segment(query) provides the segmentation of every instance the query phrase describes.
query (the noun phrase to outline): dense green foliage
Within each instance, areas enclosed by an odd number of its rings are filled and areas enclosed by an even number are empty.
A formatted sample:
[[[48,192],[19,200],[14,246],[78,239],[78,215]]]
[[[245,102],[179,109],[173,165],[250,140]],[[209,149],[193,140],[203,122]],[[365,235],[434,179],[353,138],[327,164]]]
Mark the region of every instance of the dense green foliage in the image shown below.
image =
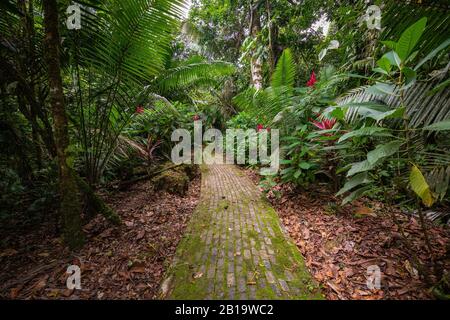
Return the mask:
[[[31,220],[42,218],[44,209],[55,209],[61,195],[61,165],[57,160],[63,156],[80,188],[77,197],[84,202],[84,210],[78,214],[88,220],[92,215],[92,200],[108,214],[112,213],[93,193],[120,180],[133,179],[138,168],[148,173],[169,157],[174,143],[170,140],[173,130],[181,128],[192,130],[194,120],[201,120],[204,128],[279,129],[281,134],[282,168],[276,175],[263,177],[262,184],[267,190],[279,184],[291,184],[298,188],[310,188],[316,182],[325,183],[344,205],[363,197],[380,200],[388,205],[418,211],[423,219],[422,207],[446,208],[450,201],[450,137],[449,48],[448,27],[450,19],[447,1],[412,1],[376,0],[370,2],[381,7],[381,29],[369,29],[364,18],[368,5],[367,1],[295,0],[194,0],[188,14],[188,2],[183,0],[86,0],[73,2],[81,5],[82,17],[80,30],[70,30],[66,26],[70,1],[32,0],[15,1],[7,0],[0,4],[0,129],[0,175],[0,221],[5,223],[24,213]],[[49,25],[45,8],[59,12],[59,62],[48,61]],[[51,86],[51,71],[56,68],[60,71],[65,107],[51,99],[59,89]],[[55,130],[56,114],[68,119],[62,130]],[[61,140],[69,146],[58,153]]]

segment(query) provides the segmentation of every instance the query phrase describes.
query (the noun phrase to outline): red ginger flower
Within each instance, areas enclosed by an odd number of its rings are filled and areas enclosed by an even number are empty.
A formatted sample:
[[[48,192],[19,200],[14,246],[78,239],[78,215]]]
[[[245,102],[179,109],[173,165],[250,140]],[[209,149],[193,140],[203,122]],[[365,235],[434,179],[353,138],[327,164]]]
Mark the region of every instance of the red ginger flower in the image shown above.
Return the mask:
[[[138,114],[140,114],[144,112],[145,110],[143,106],[142,105],[138,105],[135,112]]]
[[[265,130],[269,132],[271,131],[271,128],[270,127],[264,128],[265,127],[261,124],[258,124],[257,127],[257,132],[259,132],[263,130]]]
[[[328,130],[333,128],[336,122],[336,119],[334,118],[330,119],[324,118],[323,119],[319,121],[315,121],[311,119],[309,120],[311,121],[313,125],[322,130]]]
[[[307,83],[306,85],[309,87],[313,87],[314,85],[317,81],[316,76],[314,71],[312,71],[310,78]]]
[[[193,118],[194,121],[196,121],[200,120],[200,116],[198,115],[194,115]]]

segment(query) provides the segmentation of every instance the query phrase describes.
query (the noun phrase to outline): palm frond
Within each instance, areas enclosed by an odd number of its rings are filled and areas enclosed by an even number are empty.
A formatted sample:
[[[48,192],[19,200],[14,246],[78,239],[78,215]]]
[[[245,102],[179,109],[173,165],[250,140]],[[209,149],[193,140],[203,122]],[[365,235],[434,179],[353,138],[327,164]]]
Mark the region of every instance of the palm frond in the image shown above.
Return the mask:
[[[404,99],[406,106],[406,112],[410,119],[410,125],[415,128],[430,125],[450,118],[450,105],[448,102],[450,99],[450,91],[448,88],[431,95],[429,93],[436,85],[435,81],[429,82],[419,82],[406,90],[404,95]],[[343,105],[353,103],[361,103],[373,101],[384,104],[392,108],[396,108],[400,106],[400,98],[396,96],[386,95],[376,95],[366,91],[367,86],[363,86],[350,91],[337,99],[337,105]],[[355,110],[349,112],[346,116],[349,121],[354,120],[356,115]]]
[[[163,75],[159,77],[154,81],[162,93],[179,88],[190,86],[193,84],[215,84],[216,80],[233,74],[235,70],[234,66],[230,63],[218,61],[211,62],[199,62],[182,65],[165,71]]]
[[[150,80],[160,72],[164,67],[166,56],[175,32],[179,28],[186,2],[182,0],[108,0],[95,9],[84,6],[82,25],[78,39],[74,39],[80,47],[79,51],[81,63],[89,65],[98,71],[107,73],[113,77],[125,75],[137,81]]]
[[[293,87],[295,79],[295,72],[296,68],[291,50],[288,48],[283,51],[283,52],[277,63],[275,70],[272,76],[271,85],[273,87],[281,87],[279,86]]]

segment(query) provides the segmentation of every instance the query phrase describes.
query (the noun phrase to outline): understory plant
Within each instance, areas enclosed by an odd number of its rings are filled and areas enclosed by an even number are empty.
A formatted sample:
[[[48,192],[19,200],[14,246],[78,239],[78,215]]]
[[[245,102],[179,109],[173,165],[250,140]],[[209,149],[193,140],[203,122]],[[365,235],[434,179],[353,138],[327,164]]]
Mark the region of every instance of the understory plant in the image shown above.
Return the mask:
[[[448,200],[448,191],[450,171],[449,144],[444,142],[449,140],[450,120],[437,121],[425,126],[411,124],[411,116],[416,110],[410,106],[415,101],[405,100],[406,92],[416,84],[420,67],[448,46],[448,42],[439,46],[413,67],[410,62],[417,53],[415,49],[425,29],[427,19],[423,18],[405,30],[398,41],[385,41],[384,43],[390,50],[377,61],[377,67],[373,69],[374,75],[367,79],[374,83],[365,91],[380,100],[357,103],[350,103],[337,107],[330,107],[326,113],[339,118],[350,130],[339,137],[338,144],[342,150],[343,159],[355,161],[345,166],[346,174],[346,183],[337,194],[339,196],[347,194],[342,203],[346,204],[366,195],[372,197],[379,196],[391,206],[396,206],[402,199],[402,205],[416,210],[423,231],[427,249],[433,261],[431,268],[421,265],[416,255],[413,261],[429,284],[441,278],[443,274],[434,260],[433,246],[428,232],[422,207],[430,207],[440,201]],[[404,239],[411,250],[412,246],[400,227]],[[395,101],[388,106],[381,101]],[[396,215],[392,213],[393,220],[397,223]],[[402,195],[400,200],[397,195],[400,191]],[[368,151],[361,154],[361,148]],[[432,118],[433,114],[423,115]],[[431,276],[436,277],[432,281]]]

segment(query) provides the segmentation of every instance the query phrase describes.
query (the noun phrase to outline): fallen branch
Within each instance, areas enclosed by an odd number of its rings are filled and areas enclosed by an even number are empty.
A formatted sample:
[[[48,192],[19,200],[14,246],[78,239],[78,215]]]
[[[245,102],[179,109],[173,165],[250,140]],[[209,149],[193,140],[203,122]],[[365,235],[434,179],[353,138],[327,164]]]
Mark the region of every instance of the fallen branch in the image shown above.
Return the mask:
[[[15,286],[20,285],[24,286],[25,285],[32,280],[38,275],[49,269],[53,268],[59,265],[64,264],[60,261],[54,261],[54,262],[43,265],[36,268],[28,272],[28,274],[24,276],[21,276],[20,279],[8,281],[3,280],[4,284],[1,288],[0,292],[5,292],[9,289]]]

